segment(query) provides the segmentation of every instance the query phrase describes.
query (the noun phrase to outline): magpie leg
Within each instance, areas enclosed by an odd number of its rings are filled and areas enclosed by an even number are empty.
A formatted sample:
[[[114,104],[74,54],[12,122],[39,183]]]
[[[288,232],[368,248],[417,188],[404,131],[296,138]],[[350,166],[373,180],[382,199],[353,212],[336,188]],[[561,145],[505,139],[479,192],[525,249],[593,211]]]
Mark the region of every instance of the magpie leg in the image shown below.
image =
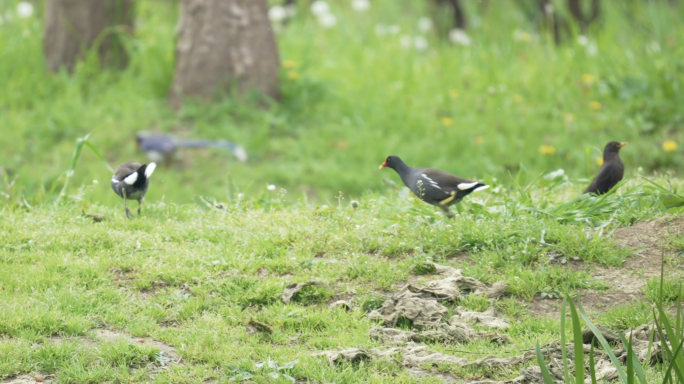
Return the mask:
[[[131,214],[129,209],[127,205],[127,198],[125,189],[121,191],[123,192],[122,193],[124,201],[126,215],[129,220],[131,215]]]
[[[140,217],[141,211],[141,209],[142,199],[137,201],[139,202],[138,210],[138,214]]]

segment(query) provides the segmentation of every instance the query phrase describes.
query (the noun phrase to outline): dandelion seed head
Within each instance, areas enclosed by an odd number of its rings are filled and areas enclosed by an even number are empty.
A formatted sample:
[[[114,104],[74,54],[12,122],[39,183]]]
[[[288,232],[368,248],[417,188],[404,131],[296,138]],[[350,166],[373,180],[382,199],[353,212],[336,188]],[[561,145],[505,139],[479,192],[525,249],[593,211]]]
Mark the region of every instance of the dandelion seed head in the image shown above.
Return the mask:
[[[17,15],[21,18],[26,18],[31,17],[34,11],[34,8],[32,4],[28,2],[24,1],[23,1],[17,4]]]
[[[355,11],[360,12],[364,12],[370,9],[370,1],[368,0],[353,0],[352,3],[352,7]]]

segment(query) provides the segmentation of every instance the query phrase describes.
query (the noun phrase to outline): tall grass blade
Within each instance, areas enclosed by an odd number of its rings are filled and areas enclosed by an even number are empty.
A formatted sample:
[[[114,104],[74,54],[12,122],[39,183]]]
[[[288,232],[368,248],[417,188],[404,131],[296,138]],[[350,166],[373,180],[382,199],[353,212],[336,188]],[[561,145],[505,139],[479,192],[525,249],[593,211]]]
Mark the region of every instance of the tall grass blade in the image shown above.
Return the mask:
[[[632,334],[630,335],[630,339],[628,344],[622,333],[619,334],[620,338],[628,353],[627,357],[628,369],[627,375],[629,380],[633,380],[635,373],[641,384],[646,384],[645,375],[643,369],[636,355],[633,350]],[[630,368],[633,371],[630,375]]]
[[[561,328],[560,332],[561,340],[561,350],[562,354],[563,366],[564,379],[566,383],[570,383],[572,381],[570,378],[568,366],[566,363],[567,359],[566,342],[566,312],[568,292],[567,293],[567,289],[563,298],[563,305],[561,311],[561,322],[560,326]]]
[[[672,368],[673,368],[675,364],[675,360],[672,360],[669,365],[665,373],[664,377],[667,381],[669,379],[670,382],[673,382],[672,377]],[[676,356],[678,355],[682,355],[684,344],[684,339],[682,340],[681,340],[674,354]],[[680,376],[679,378],[679,382],[682,382],[682,378]]]
[[[615,367],[620,378],[623,383],[627,383],[627,377],[625,372],[622,368],[619,361],[613,352],[612,348],[605,338],[601,333],[597,327],[591,321],[584,311],[580,301],[579,300],[577,304],[579,313],[582,318],[595,336],[599,341],[603,347],[606,353]]]
[[[659,313],[660,321],[669,341],[671,346],[678,345],[680,344],[680,339],[677,330],[674,330],[661,303],[656,306]],[[680,381],[684,381],[684,354],[676,354],[672,353],[672,362],[674,371]],[[669,351],[669,348],[663,339],[661,339],[662,349]]]
[[[582,331],[577,310],[573,301],[574,300],[569,300],[573,330],[574,357],[575,367],[575,382],[578,384],[583,384],[585,375],[584,356],[583,342]]]
[[[538,363],[540,367],[543,379],[546,384],[554,384],[554,381],[551,376],[548,370],[546,363],[544,359],[540,348],[539,341],[537,341],[536,346],[536,352]]]
[[[597,384],[595,366],[595,364],[594,343],[592,341],[591,345],[589,361],[589,365],[591,382],[593,384]]]

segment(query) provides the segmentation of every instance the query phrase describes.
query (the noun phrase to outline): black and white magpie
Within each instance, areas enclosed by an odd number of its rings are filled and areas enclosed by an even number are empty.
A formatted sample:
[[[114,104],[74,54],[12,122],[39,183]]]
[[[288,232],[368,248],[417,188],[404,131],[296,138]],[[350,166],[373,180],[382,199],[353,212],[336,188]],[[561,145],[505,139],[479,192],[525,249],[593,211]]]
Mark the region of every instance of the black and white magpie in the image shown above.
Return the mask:
[[[125,210],[127,218],[130,218],[131,213],[127,205],[127,200],[137,200],[139,204],[138,209],[138,215],[140,215],[142,202],[149,186],[149,179],[156,167],[155,163],[145,164],[141,165],[137,162],[132,161],[121,164],[116,170],[111,180],[111,184],[112,188],[118,195],[124,199]]]

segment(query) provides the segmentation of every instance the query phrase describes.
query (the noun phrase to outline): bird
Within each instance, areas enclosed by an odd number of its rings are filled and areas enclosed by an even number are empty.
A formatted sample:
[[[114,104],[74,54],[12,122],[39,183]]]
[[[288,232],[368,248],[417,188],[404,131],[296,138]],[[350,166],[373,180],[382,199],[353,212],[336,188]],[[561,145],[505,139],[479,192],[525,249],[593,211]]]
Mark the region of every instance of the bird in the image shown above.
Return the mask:
[[[167,167],[172,163],[177,148],[204,148],[209,147],[230,150],[239,162],[246,162],[248,157],[246,152],[243,147],[235,143],[228,141],[199,139],[195,140],[187,140],[179,139],[173,136],[169,136],[156,133],[142,131],[137,133],[136,138],[136,146],[145,151],[150,161],[163,161]]]
[[[428,204],[434,205],[442,209],[447,217],[451,218],[453,215],[449,210],[449,206],[458,203],[466,196],[471,193],[489,188],[489,185],[483,184],[476,181],[467,180],[453,175],[441,170],[428,168],[414,168],[407,165],[397,156],[390,156],[378,167],[381,169],[388,167],[394,169],[399,175],[404,183],[415,195]]]
[[[140,165],[138,162],[132,161],[121,164],[116,170],[111,180],[111,185],[114,192],[124,199],[125,210],[127,218],[130,218],[131,213],[127,205],[127,200],[137,200],[139,204],[138,209],[138,216],[141,212],[141,205],[149,186],[149,179],[153,173],[156,167],[155,163],[144,164]]]
[[[612,141],[607,143],[604,149],[603,159],[603,163],[598,173],[584,193],[603,194],[609,191],[618,183],[622,180],[624,173],[624,165],[619,155],[620,148],[621,148],[629,144],[626,142],[622,142]]]

